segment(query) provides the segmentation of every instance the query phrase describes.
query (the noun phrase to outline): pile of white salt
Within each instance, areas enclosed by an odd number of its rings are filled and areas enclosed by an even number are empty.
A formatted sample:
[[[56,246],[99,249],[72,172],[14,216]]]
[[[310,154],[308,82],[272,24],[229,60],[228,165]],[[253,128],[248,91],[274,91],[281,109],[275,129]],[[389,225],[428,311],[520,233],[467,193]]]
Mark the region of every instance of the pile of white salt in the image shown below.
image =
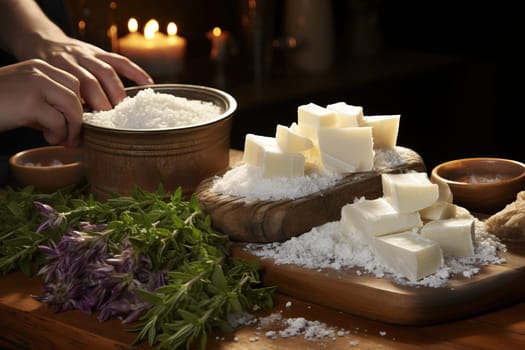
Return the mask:
[[[241,197],[246,201],[259,200],[269,200],[296,199],[331,187],[339,181],[345,174],[321,171],[313,165],[304,176],[291,178],[283,177],[264,178],[260,168],[252,165],[242,163],[235,166],[227,172],[222,177],[216,177],[210,191],[227,195]],[[404,160],[396,150],[376,150],[374,161],[374,170],[379,171],[386,168],[391,168],[399,166],[403,164]]]
[[[474,257],[458,257],[444,256],[444,263],[439,271],[416,282],[411,282],[393,270],[376,255],[357,233],[345,231],[343,225],[338,221],[330,222],[314,228],[308,232],[281,243],[277,242],[265,244],[249,244],[246,249],[251,253],[263,259],[271,259],[277,264],[292,264],[315,270],[324,269],[331,269],[338,270],[355,268],[356,275],[367,274],[381,278],[386,278],[402,285],[437,287],[446,286],[448,279],[456,275],[461,275],[468,278],[479,273],[481,266],[491,264],[500,264],[506,261],[502,258],[498,257],[498,253],[506,250],[505,246],[493,235],[487,232],[484,223],[476,219],[475,237],[474,241],[475,251]]]
[[[503,258],[498,257],[498,252],[505,251],[506,247],[497,237],[487,232],[484,222],[475,219],[475,237],[474,241],[475,255],[470,257],[455,257],[445,256],[442,268],[435,273],[416,282],[411,282],[393,270],[378,257],[357,233],[345,231],[343,226],[339,221],[326,223],[298,236],[281,243],[249,244],[246,249],[251,253],[261,258],[273,260],[277,264],[292,264],[315,270],[322,269],[354,269],[358,275],[367,274],[382,278],[387,278],[399,284],[434,287],[445,286],[450,277],[461,275],[468,278],[479,273],[482,265],[505,263]],[[259,168],[241,163],[235,166],[221,177],[216,178],[211,188],[212,192],[241,197],[247,202],[254,200],[267,200],[296,199],[333,186],[344,175],[317,171],[311,171],[304,176],[293,178],[263,178]],[[403,157],[395,150],[376,150],[374,161],[374,170],[379,171],[386,168],[396,168],[404,163]],[[466,215],[470,215],[467,210]]]
[[[199,100],[192,100],[166,93],[155,92],[151,87],[140,91],[133,97],[128,96],[111,110],[91,113],[84,113],[84,121],[90,124],[108,128],[121,129],[165,129],[189,126],[198,124],[209,121],[221,114],[221,108],[213,103]]]

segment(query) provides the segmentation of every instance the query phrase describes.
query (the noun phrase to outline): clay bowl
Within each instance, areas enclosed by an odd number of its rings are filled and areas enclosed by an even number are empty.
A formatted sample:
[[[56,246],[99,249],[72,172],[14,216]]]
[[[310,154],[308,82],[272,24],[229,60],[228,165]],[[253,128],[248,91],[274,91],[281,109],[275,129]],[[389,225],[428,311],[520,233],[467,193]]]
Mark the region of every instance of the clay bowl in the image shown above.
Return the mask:
[[[431,176],[431,180],[437,183],[444,183],[448,185],[452,193],[454,203],[463,207],[473,212],[489,214],[492,214],[502,209],[509,203],[514,201],[518,192],[525,189],[525,164],[514,160],[495,158],[466,158],[445,162],[435,167],[432,171]]]
[[[169,193],[181,187],[185,197],[191,195],[202,180],[225,170],[229,165],[229,149],[232,117],[237,107],[237,102],[232,96],[221,90],[203,86],[179,84],[161,84],[126,88],[128,96],[134,96],[142,89],[151,88],[156,92],[171,94],[191,100],[210,102],[220,107],[220,114],[203,123],[170,128],[138,129],[124,129],[103,127],[84,122],[83,129],[83,148],[85,153],[86,175],[92,193],[100,200],[115,194],[126,195],[136,186],[147,191],[156,191],[161,184]]]
[[[33,186],[37,191],[49,193],[53,192],[65,187],[75,185],[79,185],[85,182],[83,162],[83,154],[81,149],[58,146],[45,146],[22,151],[12,156],[9,161],[12,172],[16,182],[20,187]]]

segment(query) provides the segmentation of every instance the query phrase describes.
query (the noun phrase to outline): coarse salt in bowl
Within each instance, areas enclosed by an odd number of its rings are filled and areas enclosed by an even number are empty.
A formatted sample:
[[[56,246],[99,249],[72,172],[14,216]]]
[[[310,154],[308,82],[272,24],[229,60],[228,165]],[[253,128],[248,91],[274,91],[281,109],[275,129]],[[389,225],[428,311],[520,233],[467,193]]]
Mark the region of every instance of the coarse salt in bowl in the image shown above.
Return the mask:
[[[185,196],[190,195],[202,180],[226,170],[229,164],[229,148],[232,117],[237,107],[236,99],[224,91],[204,86],[181,84],[160,84],[126,88],[128,97],[113,109],[109,111],[84,113],[83,143],[87,180],[91,187],[91,191],[99,198],[106,198],[112,194],[127,194],[135,185],[147,191],[154,191],[161,185],[168,191],[175,191],[180,185]]]
[[[508,204],[516,199],[517,193],[525,189],[525,164],[515,160],[499,158],[481,157],[477,158],[467,158],[448,161],[438,165],[431,171],[431,181],[440,184],[446,184],[450,189],[454,203],[464,207],[473,212],[487,214],[492,214],[502,209]]]
[[[18,186],[33,186],[37,191],[49,193],[56,191],[69,186],[80,185],[85,181],[83,161],[83,153],[81,149],[77,148],[61,146],[43,146],[22,151],[17,153],[10,157],[9,162],[13,175]]]

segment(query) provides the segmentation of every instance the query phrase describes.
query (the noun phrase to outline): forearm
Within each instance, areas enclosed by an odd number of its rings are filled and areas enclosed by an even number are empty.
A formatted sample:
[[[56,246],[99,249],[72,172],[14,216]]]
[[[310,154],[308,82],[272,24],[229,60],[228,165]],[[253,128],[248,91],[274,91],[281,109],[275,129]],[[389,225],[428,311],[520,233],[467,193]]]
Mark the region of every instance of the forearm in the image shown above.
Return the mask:
[[[10,53],[20,60],[30,59],[34,57],[35,48],[34,43],[39,41],[43,38],[51,40],[64,37],[65,35],[61,29],[51,21],[46,16],[34,0],[0,0],[0,13],[2,13],[2,19],[0,22],[0,46],[6,51]]]

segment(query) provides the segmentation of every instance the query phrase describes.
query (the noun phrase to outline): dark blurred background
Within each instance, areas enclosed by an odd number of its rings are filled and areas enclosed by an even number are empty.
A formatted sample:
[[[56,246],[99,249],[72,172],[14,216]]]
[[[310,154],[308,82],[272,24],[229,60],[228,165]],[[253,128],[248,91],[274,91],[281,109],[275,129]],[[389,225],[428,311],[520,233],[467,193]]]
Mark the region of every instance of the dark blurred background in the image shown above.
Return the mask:
[[[522,22],[518,8],[519,2],[511,1],[483,2],[473,1],[301,0],[228,0],[224,1],[142,0],[66,0],[69,16],[80,38],[110,50],[112,46],[106,34],[111,23],[117,27],[119,37],[127,35],[127,19],[135,16],[141,27],[151,18],[157,19],[163,29],[170,20],[179,26],[179,34],[187,39],[186,63],[183,72],[175,76],[155,76],[156,82],[201,84],[220,88],[234,95],[240,104],[234,119],[231,146],[242,150],[246,133],[273,135],[277,123],[288,125],[297,119],[297,106],[312,102],[321,105],[343,101],[349,104],[363,106],[365,115],[402,114],[398,144],[413,149],[422,156],[429,170],[439,162],[461,157],[492,156],[525,160],[522,144],[521,120],[523,113],[521,98],[524,91],[522,76]],[[227,56],[219,62],[210,59],[211,43],[205,34],[215,26],[230,32],[232,40]],[[83,20],[86,25],[80,32],[76,24]],[[297,39],[294,46],[290,44],[289,38]]]

